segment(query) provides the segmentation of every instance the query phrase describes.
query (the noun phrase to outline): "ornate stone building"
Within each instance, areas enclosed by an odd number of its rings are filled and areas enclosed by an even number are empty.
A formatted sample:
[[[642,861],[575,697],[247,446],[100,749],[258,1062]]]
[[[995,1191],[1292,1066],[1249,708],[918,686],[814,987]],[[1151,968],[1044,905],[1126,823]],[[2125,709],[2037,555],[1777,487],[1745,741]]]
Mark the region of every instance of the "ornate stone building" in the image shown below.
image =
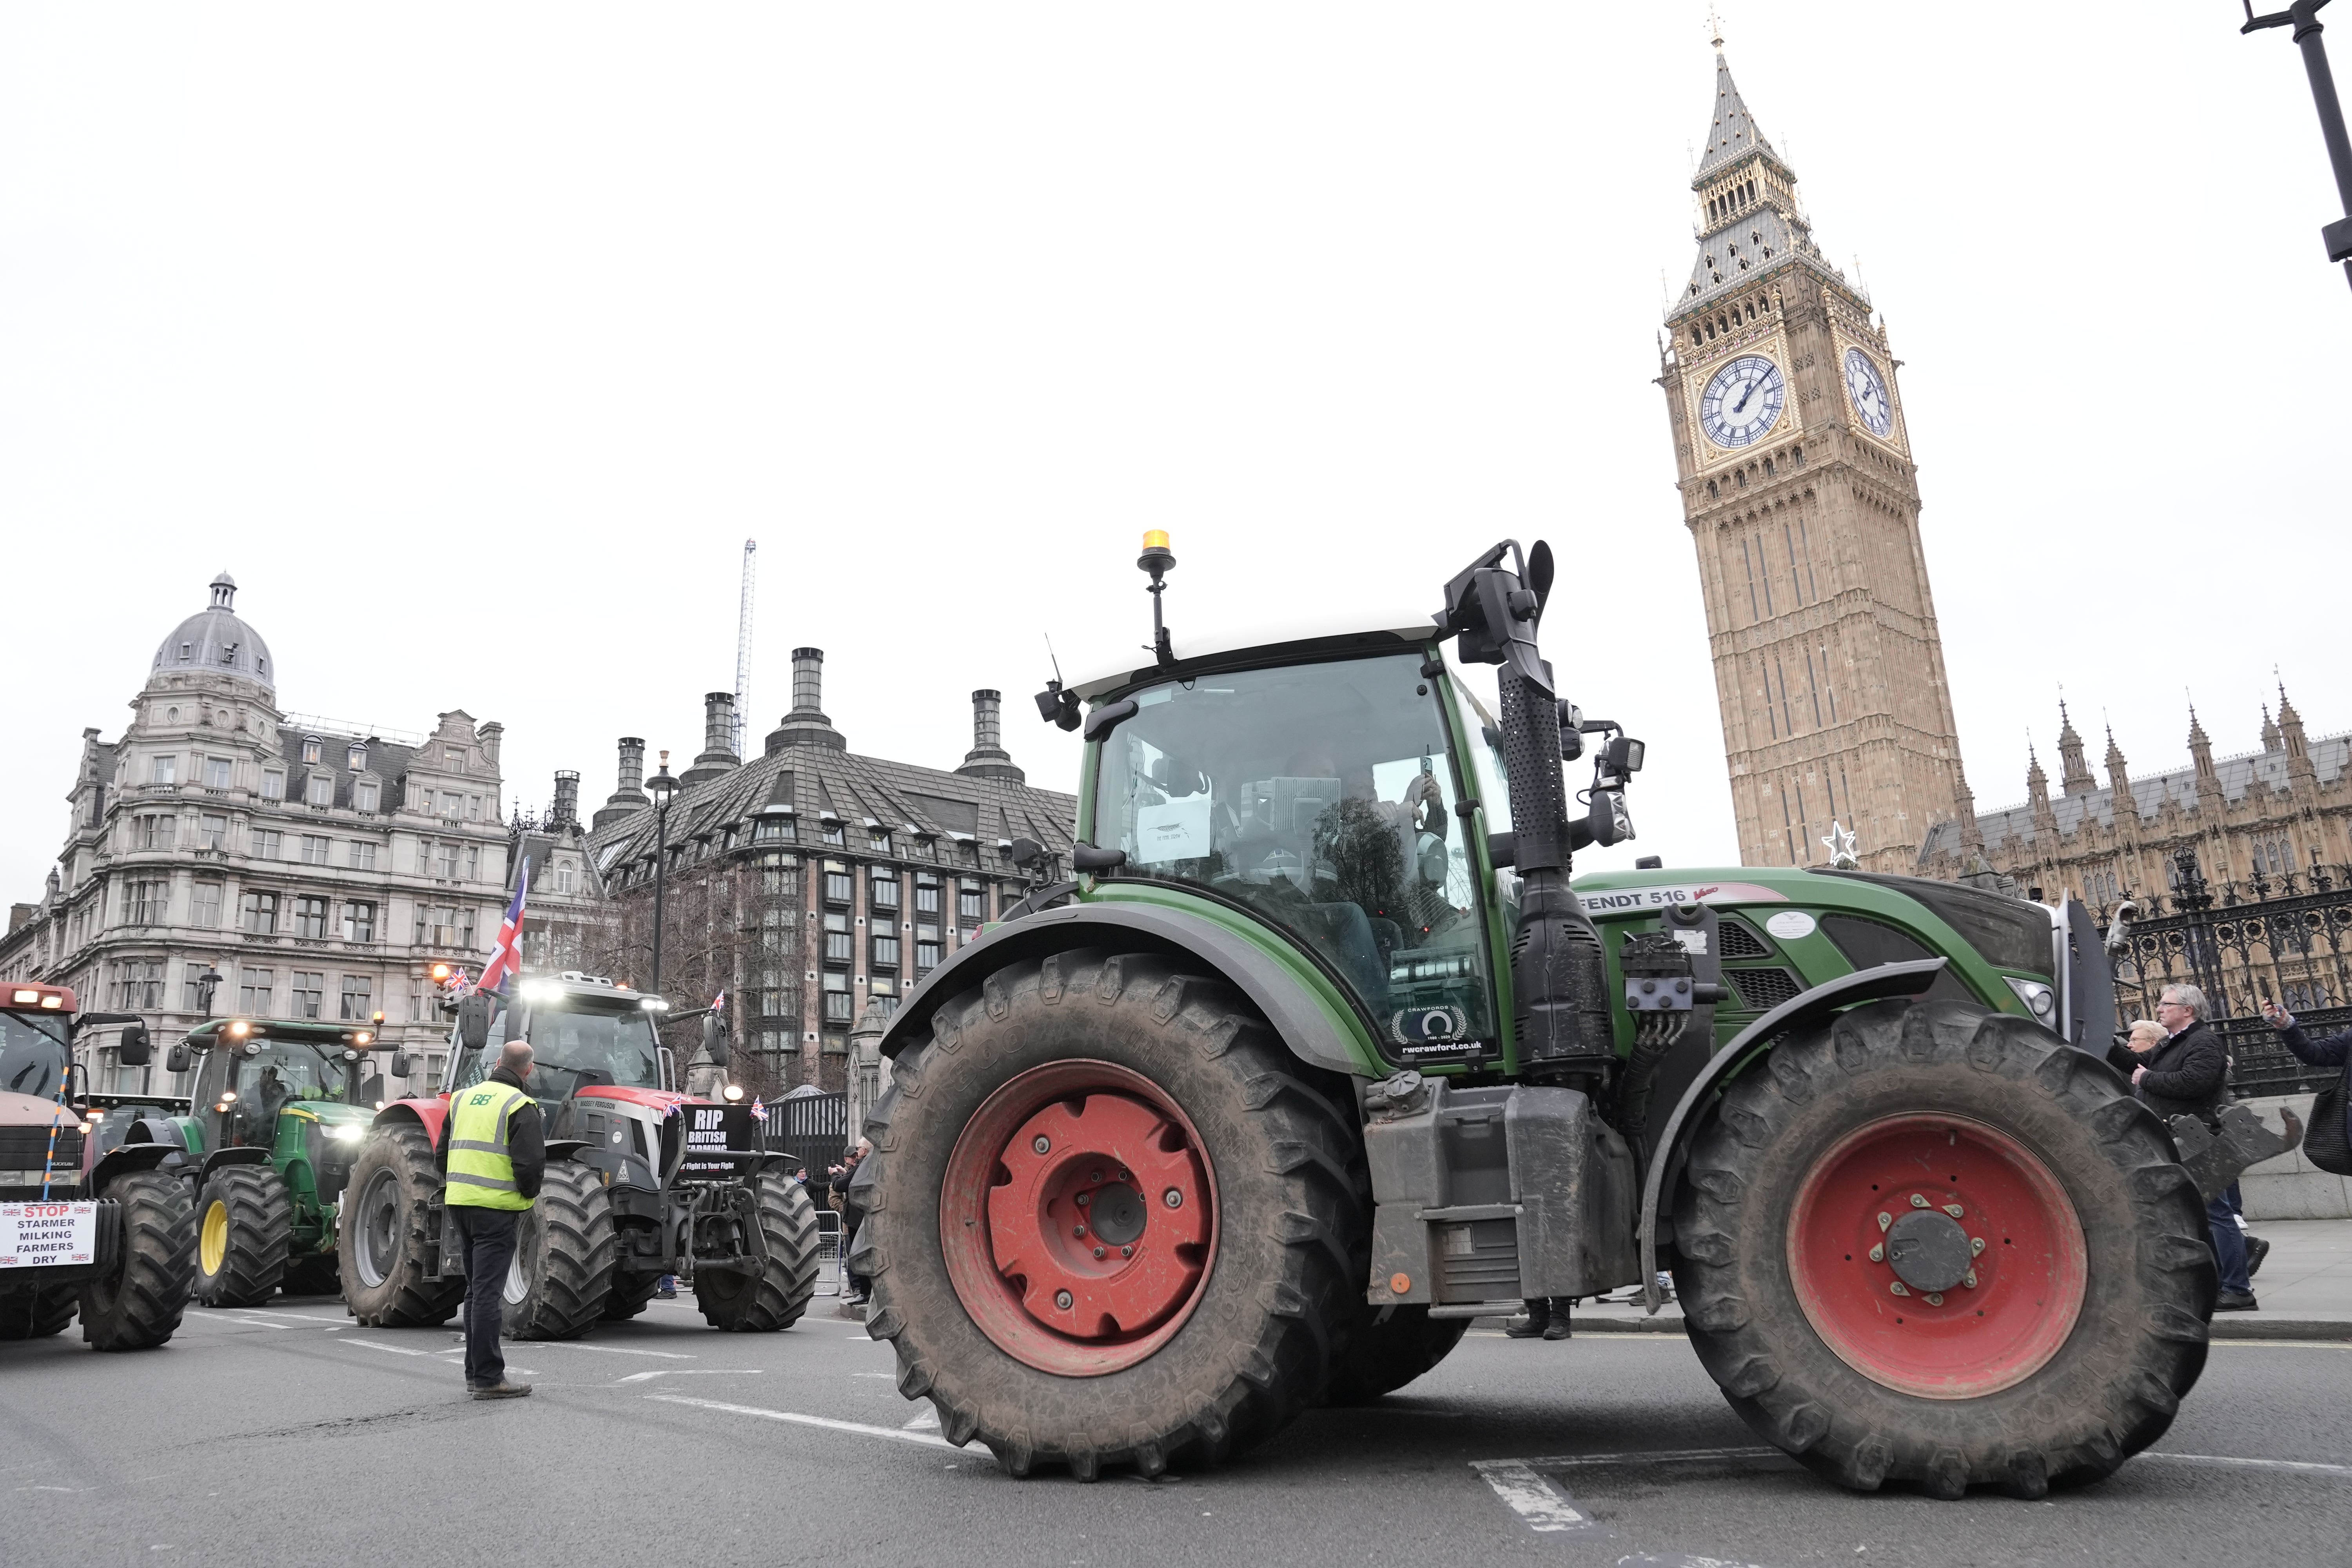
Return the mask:
[[[1821,256],[1790,167],[1765,138],[1733,82],[1717,41],[1717,93],[1703,156],[1694,175],[1698,254],[1687,286],[1666,317],[1661,366],[1685,520],[1698,553],[1741,858],[1746,864],[1823,864],[1832,820],[1853,828],[1865,868],[1909,870],[1936,822],[1973,822],[1919,531],[1920,500],[1893,353],[1868,296]]]
[[[633,736],[619,741],[618,788],[594,817],[586,842],[591,866],[618,911],[600,972],[647,984],[656,862],[667,857],[662,987],[677,1006],[700,1005],[723,988],[733,1002],[737,1079],[769,1095],[809,1083],[836,1092],[850,1087],[851,1028],[871,1008],[883,1015],[950,952],[1023,897],[1029,878],[1006,858],[1013,838],[1034,838],[1065,866],[1075,829],[1076,798],[1029,785],[1002,742],[999,692],[974,691],[974,746],[951,772],[856,753],[823,710],[820,649],[793,650],[793,704],[754,760],[737,757],[732,693],[706,697],[705,749],[682,773],[664,829],[645,789],[645,742]],[[681,1036],[669,1043],[684,1056],[695,1042]]]
[[[2063,891],[2092,906],[2105,925],[2120,899],[2132,898],[2145,915],[2153,900],[2175,899],[2181,851],[2193,851],[2200,876],[2223,908],[2301,892],[2315,870],[2340,888],[2352,850],[2352,733],[2310,737],[2283,686],[2276,713],[2263,710],[2260,750],[2219,757],[2193,709],[2189,712],[2189,766],[2134,778],[2112,732],[2107,733],[2101,784],[2087,762],[2084,743],[2062,702],[2058,791],[2030,748],[2025,803],[1979,815],[1975,845],[1965,843],[1958,822],[1945,823],[1931,832],[1916,868],[1922,874],[1950,878],[1987,870],[2013,879],[2020,890],[2054,902]],[[2336,984],[2282,971],[2278,982],[2292,1008],[2340,1005]]]
[[[139,1013],[163,1043],[209,1016],[243,1015],[363,1019],[383,1010],[388,1037],[418,1051],[422,1066],[436,1071],[446,1026],[427,999],[427,968],[437,959],[475,964],[499,926],[509,835],[500,819],[499,726],[449,710],[426,736],[283,712],[267,643],[232,607],[236,586],[225,572],[210,586],[210,604],[162,640],[120,740],[89,728],[69,790],[67,839],[38,902],[15,905],[0,953],[0,979],[37,978],[74,986],[85,1009]],[[107,1043],[88,1062],[100,1089],[185,1092],[163,1068],[117,1069]]]

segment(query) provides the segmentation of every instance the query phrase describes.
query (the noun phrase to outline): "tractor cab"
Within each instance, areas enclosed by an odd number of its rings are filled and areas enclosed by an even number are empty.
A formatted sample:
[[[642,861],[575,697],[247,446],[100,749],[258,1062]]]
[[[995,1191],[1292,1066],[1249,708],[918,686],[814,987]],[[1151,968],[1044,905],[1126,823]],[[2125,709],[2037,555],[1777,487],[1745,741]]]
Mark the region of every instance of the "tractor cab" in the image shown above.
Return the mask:
[[[530,1090],[551,1110],[587,1091],[617,1089],[673,1096],[677,1089],[675,1062],[657,1038],[656,1025],[668,1007],[666,1000],[607,980],[567,972],[559,978],[532,978],[519,982],[512,995],[488,993],[479,999],[488,1008],[488,1028],[479,1046],[467,1040],[462,1023],[454,1039],[446,1089],[453,1092],[479,1081],[496,1066],[502,1047],[512,1038],[529,1041],[535,1054]]]
[[[384,1079],[376,1062],[373,1026],[320,1021],[236,1019],[212,1021],[191,1031],[174,1058],[175,1071],[193,1056],[196,1075],[191,1094],[192,1147],[200,1152],[239,1147],[275,1150],[284,1135],[280,1119],[290,1110],[298,1121],[332,1128],[363,1127],[373,1106],[385,1096]]]

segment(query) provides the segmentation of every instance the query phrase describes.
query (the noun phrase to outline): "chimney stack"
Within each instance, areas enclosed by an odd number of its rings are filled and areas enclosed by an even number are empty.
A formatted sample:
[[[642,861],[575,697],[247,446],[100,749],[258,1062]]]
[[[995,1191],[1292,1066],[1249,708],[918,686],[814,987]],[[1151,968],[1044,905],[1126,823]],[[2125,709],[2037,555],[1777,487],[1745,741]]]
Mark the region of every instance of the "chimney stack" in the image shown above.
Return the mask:
[[[733,747],[736,726],[734,699],[732,690],[707,693],[704,700],[706,710],[706,740],[704,752],[695,759],[694,765],[680,775],[682,785],[692,786],[719,777],[740,765]]]
[[[776,730],[768,734],[764,749],[770,756],[789,747],[809,745],[845,751],[845,740],[833,726],[822,710],[822,680],[823,649],[804,646],[793,650],[793,706]]]
[[[569,827],[576,826],[577,818],[580,774],[574,770],[558,770],[554,775],[554,794],[551,825],[557,827]]]
[[[964,775],[1003,779],[1013,783],[1025,783],[1025,773],[1015,764],[1002,745],[1001,692],[992,689],[972,691],[974,746],[956,771]]]
[[[618,786],[604,806],[594,815],[591,828],[600,828],[635,811],[649,808],[651,802],[643,790],[645,740],[637,737],[624,737],[619,740]]]

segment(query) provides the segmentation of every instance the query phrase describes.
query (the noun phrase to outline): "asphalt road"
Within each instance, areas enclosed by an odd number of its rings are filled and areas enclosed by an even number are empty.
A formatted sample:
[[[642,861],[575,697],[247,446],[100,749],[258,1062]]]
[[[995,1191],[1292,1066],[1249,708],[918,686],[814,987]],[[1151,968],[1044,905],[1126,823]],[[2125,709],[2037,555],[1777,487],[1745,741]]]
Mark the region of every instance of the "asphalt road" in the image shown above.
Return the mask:
[[[0,1563],[468,1564],[902,1563],[944,1568],[1024,1564],[1445,1563],[1667,1564],[2352,1563],[2352,1345],[2221,1344],[2168,1438],[2105,1484],[2040,1501],[1845,1495],[1756,1447],[1677,1337],[1596,1335],[1552,1345],[1475,1332],[1436,1373],[1372,1409],[1313,1413],[1269,1447],[1220,1470],[1162,1479],[1008,1479],[982,1448],[951,1449],[894,1387],[891,1353],[820,1300],[813,1315],[780,1336],[719,1335],[682,1302],[571,1345],[510,1345],[509,1365],[538,1386],[528,1401],[465,1400],[452,1331],[362,1330],[333,1299],[287,1300],[262,1310],[192,1310],[179,1337],[156,1352],[101,1356],[77,1337],[0,1345]]]

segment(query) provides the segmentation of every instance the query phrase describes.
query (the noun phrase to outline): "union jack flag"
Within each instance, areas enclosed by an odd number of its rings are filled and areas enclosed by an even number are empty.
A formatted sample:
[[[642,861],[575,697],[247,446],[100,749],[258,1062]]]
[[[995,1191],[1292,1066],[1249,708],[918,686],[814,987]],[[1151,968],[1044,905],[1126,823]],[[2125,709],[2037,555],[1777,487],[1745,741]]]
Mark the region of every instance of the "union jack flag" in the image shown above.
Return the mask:
[[[474,987],[478,991],[489,991],[502,985],[508,976],[519,971],[520,937],[525,916],[530,864],[527,858],[521,864],[516,894],[504,916],[496,940]]]
[[[768,1111],[760,1099],[755,1098],[751,1109],[751,1116],[756,1121],[764,1123],[768,1117]]]

